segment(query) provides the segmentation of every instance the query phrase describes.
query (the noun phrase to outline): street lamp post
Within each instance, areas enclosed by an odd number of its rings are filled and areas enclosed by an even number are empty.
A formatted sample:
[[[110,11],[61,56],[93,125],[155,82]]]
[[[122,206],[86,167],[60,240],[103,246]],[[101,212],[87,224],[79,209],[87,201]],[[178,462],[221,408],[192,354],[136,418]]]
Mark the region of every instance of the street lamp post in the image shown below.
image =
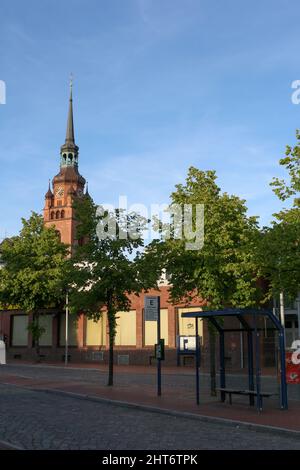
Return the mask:
[[[280,321],[283,328],[284,334],[284,340],[285,338],[285,317],[284,300],[284,294],[282,290],[280,293]]]
[[[68,333],[69,315],[69,303],[68,292],[67,290],[66,297],[66,306],[65,329],[65,366],[69,365],[68,364],[68,345],[69,337]]]

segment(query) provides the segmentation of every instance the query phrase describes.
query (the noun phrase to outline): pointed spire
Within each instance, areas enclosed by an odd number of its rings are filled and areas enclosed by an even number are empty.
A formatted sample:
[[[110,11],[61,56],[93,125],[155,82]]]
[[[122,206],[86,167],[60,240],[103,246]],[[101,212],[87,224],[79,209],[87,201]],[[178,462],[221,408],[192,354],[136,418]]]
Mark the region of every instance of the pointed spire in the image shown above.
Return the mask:
[[[50,180],[49,178],[49,183],[48,190],[45,196],[45,198],[49,198],[49,199],[53,197],[53,193],[52,193],[50,184]]]
[[[79,147],[75,143],[74,133],[73,112],[73,99],[72,95],[73,83],[73,79],[71,75],[70,86],[70,92],[69,105],[67,127],[65,143],[61,147],[61,160],[60,164],[61,168],[69,166],[76,168],[78,167],[78,159]]]
[[[88,182],[86,182],[86,186],[85,195],[86,198],[92,200],[91,195],[90,197],[88,186]]]
[[[73,77],[71,73],[70,84],[70,94],[69,105],[68,118],[66,135],[66,139],[65,143],[68,144],[73,144],[75,145],[74,131],[73,114],[73,102],[72,95],[73,81]]]

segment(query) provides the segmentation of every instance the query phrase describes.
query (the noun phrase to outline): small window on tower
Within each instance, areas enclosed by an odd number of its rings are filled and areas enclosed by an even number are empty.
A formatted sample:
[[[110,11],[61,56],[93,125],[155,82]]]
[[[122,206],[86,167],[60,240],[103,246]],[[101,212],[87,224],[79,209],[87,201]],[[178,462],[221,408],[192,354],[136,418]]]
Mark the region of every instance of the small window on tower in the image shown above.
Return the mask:
[[[65,216],[65,212],[63,209],[61,212],[61,218],[64,218]]]
[[[56,230],[55,232],[60,241],[61,241],[61,234],[59,230]]]
[[[56,219],[59,219],[60,215],[60,211],[56,211]]]
[[[62,206],[62,201],[60,200],[57,201],[57,206]]]
[[[51,212],[50,218],[52,219],[50,220],[53,220],[55,215],[54,212]]]

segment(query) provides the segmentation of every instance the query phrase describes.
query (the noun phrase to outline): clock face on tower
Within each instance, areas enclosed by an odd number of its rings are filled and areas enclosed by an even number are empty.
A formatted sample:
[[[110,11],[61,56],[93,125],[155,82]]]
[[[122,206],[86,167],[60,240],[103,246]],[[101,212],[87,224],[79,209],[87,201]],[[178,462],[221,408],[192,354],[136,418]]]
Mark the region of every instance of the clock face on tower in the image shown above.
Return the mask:
[[[64,194],[64,189],[62,187],[58,187],[55,193],[56,196],[58,197],[62,197]]]

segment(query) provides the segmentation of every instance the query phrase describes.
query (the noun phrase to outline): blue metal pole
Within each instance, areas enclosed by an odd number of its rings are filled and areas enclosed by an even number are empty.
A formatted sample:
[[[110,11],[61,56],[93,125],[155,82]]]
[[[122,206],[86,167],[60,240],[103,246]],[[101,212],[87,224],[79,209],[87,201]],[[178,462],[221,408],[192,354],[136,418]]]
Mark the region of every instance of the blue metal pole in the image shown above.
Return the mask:
[[[260,344],[259,346],[260,335],[257,329],[257,316],[255,312],[254,314],[255,328],[255,338],[256,358],[256,383],[257,403],[257,407],[258,411],[262,411],[261,393],[261,389],[260,364]]]
[[[224,333],[223,331],[219,331],[219,338],[220,358],[220,388],[225,388],[226,385],[225,380],[225,348]],[[225,400],[225,392],[221,391],[221,401],[224,402]]]
[[[196,368],[196,402],[198,406],[200,402],[199,396],[200,394],[199,379],[199,365],[200,367],[199,360],[199,345],[198,326],[198,318],[195,318],[196,324],[196,352],[195,350],[196,356],[196,362],[195,360]]]
[[[280,361],[281,378],[280,395],[280,403],[281,409],[288,409],[288,396],[287,391],[286,374],[285,351],[285,338],[284,329],[281,323],[275,315],[272,312],[268,311],[266,313],[272,322],[276,327],[278,331],[279,337]]]
[[[281,327],[279,331],[279,337],[280,355],[280,359],[281,377],[280,398],[281,404],[280,402],[281,409],[288,409],[287,385],[286,380],[286,373],[285,352],[285,344],[284,331],[282,327]]]
[[[248,351],[248,382],[249,390],[254,391],[254,378],[253,374],[254,370],[253,365],[253,338],[252,331],[249,330],[247,333]],[[254,396],[250,395],[249,399],[251,407],[252,406],[254,405]]]
[[[160,396],[161,396],[161,359],[159,356],[157,359],[157,395]],[[158,295],[158,310],[157,329],[157,344],[160,344],[161,334],[161,324],[160,305],[160,298]]]

